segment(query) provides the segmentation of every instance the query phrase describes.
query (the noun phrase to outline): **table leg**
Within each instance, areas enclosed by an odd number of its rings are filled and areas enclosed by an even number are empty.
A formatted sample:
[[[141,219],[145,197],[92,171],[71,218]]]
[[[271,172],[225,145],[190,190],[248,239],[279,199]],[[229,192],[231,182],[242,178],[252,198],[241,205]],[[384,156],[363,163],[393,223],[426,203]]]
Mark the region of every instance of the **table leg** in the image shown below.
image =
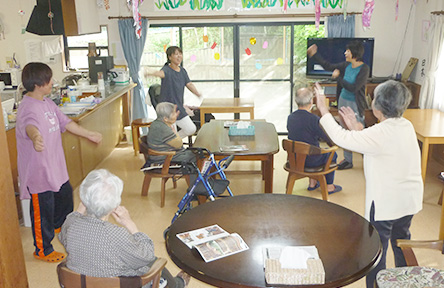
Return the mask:
[[[132,135],[133,143],[134,155],[137,156],[139,152],[139,141],[140,135],[139,126],[137,125],[132,125]]]
[[[424,183],[425,181],[427,167],[427,163],[429,151],[429,140],[428,138],[424,138],[423,144],[422,147],[422,157],[421,162],[422,176]]]
[[[444,205],[442,205],[441,208],[441,217],[440,221],[439,236],[439,240],[444,240]],[[444,193],[444,190],[443,191]]]
[[[251,108],[250,113],[250,119],[254,119],[254,108],[255,107]]]
[[[263,178],[265,179],[264,188],[264,192],[267,193],[273,193],[273,161],[274,157],[273,155],[269,155],[267,160],[264,161]]]
[[[205,111],[201,106],[200,111],[200,119],[201,127],[204,125],[205,121]]]

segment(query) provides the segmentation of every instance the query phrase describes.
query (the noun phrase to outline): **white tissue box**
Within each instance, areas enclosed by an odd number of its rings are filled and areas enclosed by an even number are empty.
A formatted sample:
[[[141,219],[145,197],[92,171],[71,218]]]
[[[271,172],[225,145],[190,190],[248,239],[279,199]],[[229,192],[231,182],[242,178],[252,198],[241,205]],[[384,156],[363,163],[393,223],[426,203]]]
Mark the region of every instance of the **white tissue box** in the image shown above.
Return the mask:
[[[268,284],[274,285],[281,284],[290,285],[313,284],[325,284],[325,273],[322,261],[319,259],[307,259],[307,269],[287,269],[281,268],[280,260],[276,259],[265,259],[265,277]]]

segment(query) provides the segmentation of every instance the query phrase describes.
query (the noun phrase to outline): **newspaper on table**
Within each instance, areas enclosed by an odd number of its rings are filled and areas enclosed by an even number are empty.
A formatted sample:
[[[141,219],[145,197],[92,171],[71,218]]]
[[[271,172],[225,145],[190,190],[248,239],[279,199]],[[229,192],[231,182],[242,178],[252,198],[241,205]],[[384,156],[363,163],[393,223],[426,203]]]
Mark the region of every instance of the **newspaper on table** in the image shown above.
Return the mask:
[[[212,225],[206,227],[182,233],[176,235],[180,240],[190,248],[196,248],[201,255],[205,262],[209,262],[215,260],[250,249],[244,241],[237,233],[230,234],[217,225]]]
[[[247,145],[242,144],[244,145],[225,145],[220,147],[220,151],[223,152],[231,152],[244,151],[248,151],[248,149]]]

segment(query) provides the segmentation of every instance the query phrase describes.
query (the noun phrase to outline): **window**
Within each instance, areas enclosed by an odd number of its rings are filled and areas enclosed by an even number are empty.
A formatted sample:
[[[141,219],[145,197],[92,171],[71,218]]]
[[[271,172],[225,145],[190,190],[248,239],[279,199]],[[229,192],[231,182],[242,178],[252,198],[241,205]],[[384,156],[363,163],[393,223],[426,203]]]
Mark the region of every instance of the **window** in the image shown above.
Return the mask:
[[[93,42],[96,44],[97,52],[101,56],[108,56],[108,35],[106,26],[101,26],[101,32],[99,33],[76,36],[72,36],[66,37],[65,46],[65,66],[66,70],[84,70],[88,69],[88,43]]]
[[[166,61],[165,49],[173,45],[181,47],[183,51],[183,66],[187,71],[190,78],[205,98],[224,98],[243,97],[254,98],[255,104],[255,118],[264,119],[274,124],[278,132],[286,133],[286,121],[293,108],[293,85],[305,78],[306,44],[306,37],[324,37],[324,28],[322,24],[318,32],[315,27],[314,23],[237,23],[235,24],[188,24],[174,26],[158,25],[151,25],[149,29],[142,59],[141,77],[145,70],[160,70]],[[185,88],[185,103],[192,105],[198,105],[200,101]],[[146,86],[161,82],[159,78],[148,78],[143,80]],[[221,114],[214,114],[216,118],[227,119],[227,115]]]

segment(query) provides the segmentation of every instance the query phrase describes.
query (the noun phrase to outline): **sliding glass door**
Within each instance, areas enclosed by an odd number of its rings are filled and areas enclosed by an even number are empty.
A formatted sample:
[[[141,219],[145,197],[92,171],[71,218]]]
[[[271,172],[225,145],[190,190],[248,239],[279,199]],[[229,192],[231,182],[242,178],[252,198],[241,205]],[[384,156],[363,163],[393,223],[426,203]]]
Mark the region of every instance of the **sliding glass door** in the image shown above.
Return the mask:
[[[318,32],[311,23],[265,23],[229,24],[212,24],[161,26],[150,25],[142,62],[142,73],[146,70],[160,70],[166,61],[165,49],[169,46],[174,45],[181,47],[183,51],[183,66],[187,71],[192,81],[205,98],[229,98],[238,97],[255,99],[255,119],[263,119],[274,124],[278,132],[286,133],[286,121],[293,108],[292,101],[293,84],[301,81],[305,74],[306,37],[322,37],[324,34],[323,25]],[[185,89],[185,103],[192,105],[198,105],[202,101]],[[224,119],[233,118],[233,114],[215,114],[216,119]],[[149,78],[144,81],[148,86],[154,83],[160,83],[160,79]],[[241,120],[249,115],[240,115]]]

